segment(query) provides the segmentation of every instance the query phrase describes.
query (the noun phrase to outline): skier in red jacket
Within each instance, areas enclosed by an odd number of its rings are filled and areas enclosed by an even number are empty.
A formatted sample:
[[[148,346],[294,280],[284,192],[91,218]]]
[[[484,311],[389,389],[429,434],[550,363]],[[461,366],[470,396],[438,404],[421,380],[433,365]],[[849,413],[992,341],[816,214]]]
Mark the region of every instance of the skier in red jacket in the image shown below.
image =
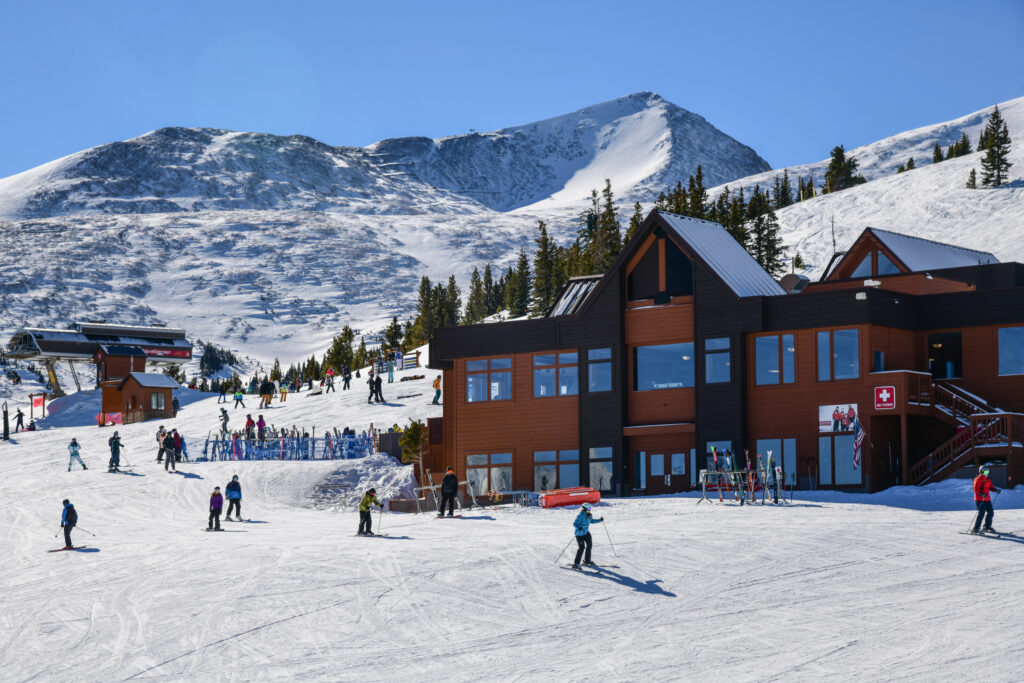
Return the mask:
[[[991,490],[1000,493],[1000,489],[996,488],[989,477],[989,469],[987,465],[982,465],[979,469],[979,473],[973,482],[974,497],[978,511],[973,530],[975,534],[984,532],[997,533],[992,527],[994,512],[990,496]],[[981,528],[983,516],[986,524]]]

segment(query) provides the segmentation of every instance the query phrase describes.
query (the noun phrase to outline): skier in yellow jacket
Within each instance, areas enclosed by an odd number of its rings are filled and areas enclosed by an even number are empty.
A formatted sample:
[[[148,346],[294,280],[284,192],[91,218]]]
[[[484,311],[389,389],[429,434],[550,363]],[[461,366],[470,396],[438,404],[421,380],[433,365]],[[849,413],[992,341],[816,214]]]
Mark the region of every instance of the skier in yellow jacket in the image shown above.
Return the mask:
[[[374,488],[370,488],[364,495],[359,504],[360,521],[358,535],[366,535],[370,536],[374,535],[371,529],[371,505],[376,505],[380,508],[384,507],[382,503],[376,498],[376,492]]]

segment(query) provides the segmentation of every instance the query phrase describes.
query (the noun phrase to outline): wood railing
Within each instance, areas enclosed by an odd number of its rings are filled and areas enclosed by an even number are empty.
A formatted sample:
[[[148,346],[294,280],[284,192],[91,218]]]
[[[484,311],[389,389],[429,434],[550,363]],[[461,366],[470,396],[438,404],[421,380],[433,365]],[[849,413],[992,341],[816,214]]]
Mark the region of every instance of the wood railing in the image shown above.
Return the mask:
[[[968,395],[953,385],[933,384],[932,389],[933,405],[937,408],[945,408],[947,413],[956,421],[966,424],[972,415],[998,412],[997,410],[980,399]]]
[[[909,475],[909,483],[919,485],[947,476],[978,455],[974,449],[985,446],[1006,446],[1007,452],[1012,448],[1021,448],[1024,443],[1024,415],[1013,413],[976,413],[969,416],[969,425],[912,466]]]

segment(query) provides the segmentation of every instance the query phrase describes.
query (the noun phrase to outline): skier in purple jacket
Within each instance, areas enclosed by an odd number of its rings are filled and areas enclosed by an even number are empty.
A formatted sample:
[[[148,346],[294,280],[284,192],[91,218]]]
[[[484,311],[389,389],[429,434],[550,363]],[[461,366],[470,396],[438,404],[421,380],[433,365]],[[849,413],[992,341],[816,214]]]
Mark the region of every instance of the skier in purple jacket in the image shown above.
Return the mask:
[[[220,516],[223,506],[223,497],[220,491],[220,487],[215,487],[214,491],[210,499],[210,512],[208,524],[208,530],[220,530]]]

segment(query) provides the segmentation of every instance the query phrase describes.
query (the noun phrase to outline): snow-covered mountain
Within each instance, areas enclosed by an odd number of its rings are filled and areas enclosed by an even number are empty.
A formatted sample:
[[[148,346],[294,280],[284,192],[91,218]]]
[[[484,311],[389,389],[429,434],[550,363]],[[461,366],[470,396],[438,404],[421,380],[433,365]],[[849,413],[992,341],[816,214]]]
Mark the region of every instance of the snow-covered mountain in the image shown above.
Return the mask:
[[[537,221],[546,220],[556,236],[569,237],[590,192],[609,179],[626,215],[635,199],[649,209],[654,195],[703,167],[712,198],[724,186],[770,185],[775,173],[754,152],[694,115],[651,93],[639,93],[534,124],[440,139],[404,138],[383,141],[365,148],[335,147],[301,136],[284,137],[210,129],[165,128],[131,140],[95,147],[0,181],[0,338],[22,324],[61,325],[80,318],[130,323],[163,321],[268,362],[276,356],[286,363],[321,352],[344,323],[366,331],[381,328],[393,314],[405,319],[412,312],[419,277],[442,279],[454,272],[465,288],[471,267],[488,262],[509,264],[521,245],[531,249]],[[1005,261],[1024,259],[1024,98],[999,104],[1015,142],[1010,184],[999,189],[964,189],[968,170],[981,164],[977,153],[931,166],[931,148],[936,141],[945,148],[965,131],[974,145],[989,110],[901,134],[847,152],[858,159],[868,184],[791,206],[779,212],[785,242],[801,253],[817,273],[831,254],[831,221],[834,216],[839,249],[846,247],[866,224],[989,250]],[[827,161],[789,168],[791,176],[812,174],[821,183]],[[894,168],[912,155],[919,168],[897,176]]]

